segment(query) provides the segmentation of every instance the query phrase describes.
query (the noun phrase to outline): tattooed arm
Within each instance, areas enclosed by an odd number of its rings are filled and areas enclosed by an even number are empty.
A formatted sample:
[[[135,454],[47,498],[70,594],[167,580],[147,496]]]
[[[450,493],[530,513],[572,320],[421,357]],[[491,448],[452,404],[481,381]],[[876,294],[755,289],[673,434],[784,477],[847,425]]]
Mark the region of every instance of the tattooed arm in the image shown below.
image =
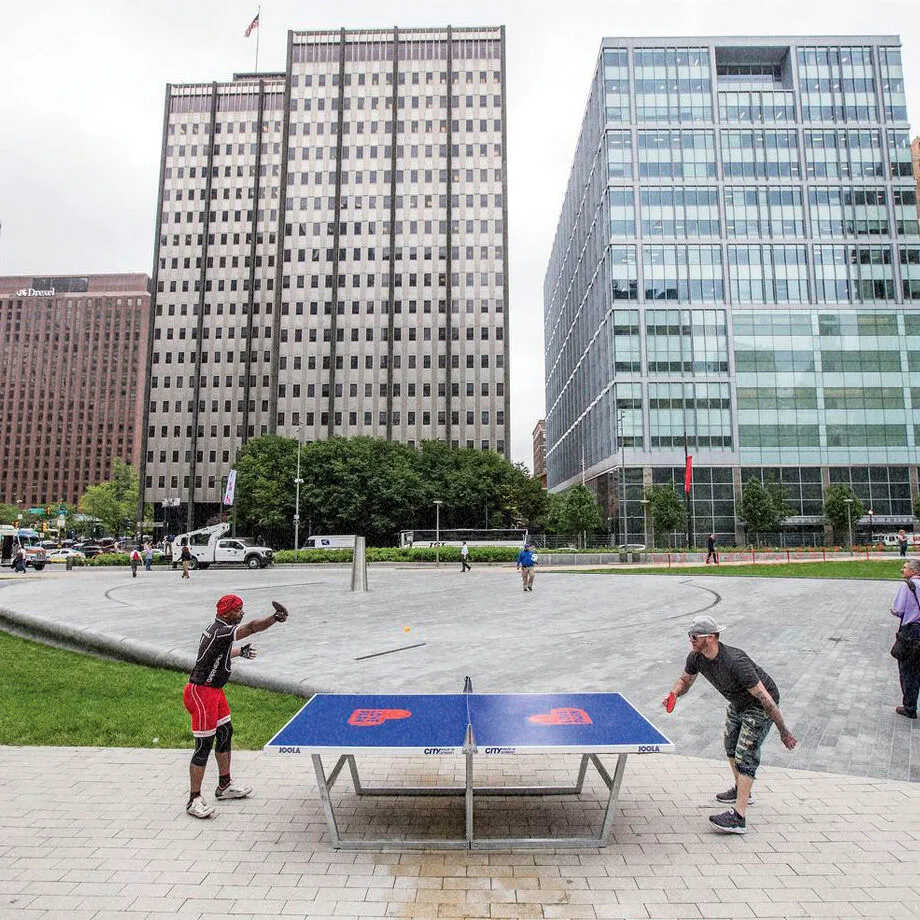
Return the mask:
[[[790,750],[796,746],[797,741],[787,727],[779,708],[760,680],[755,686],[749,689],[750,693],[759,701],[776,726],[783,744]]]

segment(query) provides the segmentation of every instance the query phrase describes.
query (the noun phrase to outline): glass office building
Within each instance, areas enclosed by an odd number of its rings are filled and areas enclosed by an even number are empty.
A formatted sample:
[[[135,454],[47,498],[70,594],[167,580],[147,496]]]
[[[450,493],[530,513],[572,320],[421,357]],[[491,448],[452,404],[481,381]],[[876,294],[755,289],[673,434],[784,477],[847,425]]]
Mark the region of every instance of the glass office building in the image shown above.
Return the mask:
[[[612,528],[641,543],[644,533],[642,489],[669,481],[683,483],[685,448],[693,458],[692,522],[698,537],[714,530],[726,544],[745,539],[734,512],[749,478],[784,482],[795,514],[784,524],[788,536],[810,542],[823,537],[822,496],[831,483],[847,482],[874,513],[874,531],[912,527],[920,461],[920,418],[912,420],[913,401],[920,407],[920,240],[899,38],[891,36],[603,40],[544,284],[548,488],[558,491],[584,479],[605,501]]]

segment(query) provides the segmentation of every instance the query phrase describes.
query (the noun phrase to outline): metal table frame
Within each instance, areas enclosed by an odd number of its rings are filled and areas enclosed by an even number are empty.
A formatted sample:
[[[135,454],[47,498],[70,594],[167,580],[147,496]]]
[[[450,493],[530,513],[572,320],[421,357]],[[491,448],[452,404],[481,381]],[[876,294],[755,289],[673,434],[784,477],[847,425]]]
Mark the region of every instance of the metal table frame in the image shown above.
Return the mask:
[[[628,754],[619,752],[612,777],[595,752],[582,754],[577,780],[574,786],[496,787],[475,787],[473,781],[473,758],[476,748],[470,725],[463,749],[466,765],[464,787],[366,787],[361,782],[354,754],[341,754],[330,773],[326,776],[321,754],[311,754],[331,844],[334,849],[377,850],[384,848],[409,849],[503,849],[514,847],[605,847],[608,843]],[[419,839],[373,838],[345,839],[339,832],[332,801],[331,790],[347,763],[356,794],[360,796],[465,796],[465,838],[429,838]],[[597,836],[567,837],[476,837],[474,831],[474,796],[512,797],[517,796],[578,795],[582,793],[589,762],[594,765],[609,792],[602,825]]]

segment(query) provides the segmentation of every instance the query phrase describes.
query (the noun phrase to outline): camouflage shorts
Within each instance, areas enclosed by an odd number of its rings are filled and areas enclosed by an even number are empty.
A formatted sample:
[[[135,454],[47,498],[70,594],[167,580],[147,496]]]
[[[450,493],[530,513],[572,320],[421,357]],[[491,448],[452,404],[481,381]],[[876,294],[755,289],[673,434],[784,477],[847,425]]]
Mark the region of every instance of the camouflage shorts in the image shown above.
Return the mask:
[[[740,712],[731,703],[727,708],[724,732],[724,743],[726,754],[729,758],[734,758],[738,772],[753,778],[761,760],[760,750],[773,723],[766,711],[758,704],[749,707]]]

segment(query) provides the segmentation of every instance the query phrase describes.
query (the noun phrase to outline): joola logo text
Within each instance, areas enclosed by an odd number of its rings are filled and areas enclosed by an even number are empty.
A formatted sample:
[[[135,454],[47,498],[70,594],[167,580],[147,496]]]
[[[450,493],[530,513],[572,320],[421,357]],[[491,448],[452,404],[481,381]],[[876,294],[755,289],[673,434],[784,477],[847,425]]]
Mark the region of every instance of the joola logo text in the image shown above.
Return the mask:
[[[278,750],[280,754],[300,754],[302,750],[298,747],[282,747]]]
[[[660,749],[658,745],[640,745],[638,748],[638,753],[642,754],[645,753],[658,753]]]

